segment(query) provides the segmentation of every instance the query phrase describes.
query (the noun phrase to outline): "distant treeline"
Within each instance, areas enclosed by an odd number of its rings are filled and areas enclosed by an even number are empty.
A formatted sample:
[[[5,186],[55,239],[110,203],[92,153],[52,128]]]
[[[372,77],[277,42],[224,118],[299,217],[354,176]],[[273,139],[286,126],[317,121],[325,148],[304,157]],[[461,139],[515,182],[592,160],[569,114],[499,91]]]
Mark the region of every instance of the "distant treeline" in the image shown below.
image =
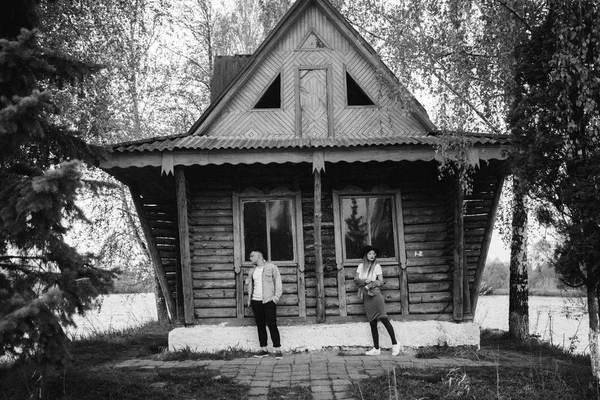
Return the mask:
[[[566,287],[560,280],[558,275],[551,265],[537,263],[535,270],[530,267],[528,271],[529,294],[536,296],[560,296],[566,289],[571,291],[574,289]],[[485,295],[505,295],[509,293],[509,280],[510,276],[509,263],[495,258],[494,260],[486,264],[482,278],[482,283],[480,289],[480,294]]]
[[[131,271],[123,271],[114,282],[114,286],[110,293],[120,294],[135,293],[143,293],[154,292],[154,274],[142,274]]]

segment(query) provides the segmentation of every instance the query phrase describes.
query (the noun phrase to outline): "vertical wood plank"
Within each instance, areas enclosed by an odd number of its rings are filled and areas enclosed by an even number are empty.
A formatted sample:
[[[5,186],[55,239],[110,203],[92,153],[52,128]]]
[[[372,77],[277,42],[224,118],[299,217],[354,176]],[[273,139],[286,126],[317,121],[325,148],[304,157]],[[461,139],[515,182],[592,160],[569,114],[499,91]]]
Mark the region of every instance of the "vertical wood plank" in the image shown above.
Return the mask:
[[[233,195],[232,198],[233,235],[234,239],[234,268],[236,275],[236,300],[237,318],[244,318],[245,312],[244,289],[244,281],[242,265],[242,253],[241,244],[242,242],[240,228],[241,221],[240,210],[241,206],[239,196]]]
[[[186,183],[185,173],[183,167],[175,167],[175,174],[176,196],[177,205],[178,225],[180,249],[183,294],[184,304],[184,318],[185,324],[193,324],[195,319],[194,310],[190,247],[188,216],[188,207]]]
[[[491,241],[493,232],[494,224],[496,217],[505,177],[501,175],[498,179],[488,217],[481,247],[480,255],[474,277],[473,291],[471,295],[471,313],[474,317],[476,311],[483,271],[484,270]]]
[[[334,130],[333,104],[333,88],[332,69],[330,65],[326,70],[326,82],[327,112],[327,116],[328,122],[327,120],[328,130],[328,137],[332,138],[335,137]]]
[[[404,227],[401,195],[399,190],[394,196],[396,212],[397,248],[399,255],[400,266],[398,279],[399,279],[401,307],[401,311],[403,315],[409,314],[409,292],[406,268],[407,268],[406,243],[405,244]]]
[[[345,270],[346,269],[342,268],[337,271],[338,296],[339,308],[339,316],[347,316],[347,300],[346,287]]]
[[[347,298],[345,276],[345,270],[343,266],[342,239],[340,211],[340,198],[338,192],[333,190],[333,202],[332,206],[333,210],[334,228],[335,251],[336,261],[336,265],[338,273],[337,280],[338,278],[338,295],[340,316],[347,316]]]
[[[167,311],[169,314],[172,322],[176,317],[176,306],[172,295],[170,292],[166,275],[156,243],[152,234],[149,222],[146,216],[139,190],[133,186],[129,186],[130,191],[143,233],[145,237],[155,273],[159,281],[160,287],[166,302]]]
[[[295,197],[296,231],[296,237],[298,264],[298,268],[297,272],[298,276],[298,285],[299,317],[306,317],[306,303],[305,278],[305,256],[304,251],[303,228],[302,212],[301,195],[299,191],[298,191]],[[297,180],[294,184],[295,190],[298,185]]]
[[[295,90],[295,129],[296,137],[301,138],[303,137],[302,128],[302,111],[301,107],[300,84],[300,76],[301,70],[296,67],[295,70],[295,84],[294,82]]]
[[[454,245],[453,254],[454,258],[453,275],[453,316],[456,321],[462,321],[463,317],[463,300],[464,292],[463,288],[464,282],[464,267],[463,269],[464,258],[464,193],[461,187],[459,173],[456,173],[454,188]]]
[[[177,312],[177,319],[184,319],[184,309],[183,286],[182,276],[181,261],[181,257],[180,252],[176,252],[175,256],[176,258],[176,266],[175,264],[176,272],[176,296],[175,301]],[[177,235],[177,239],[176,248],[180,248],[179,235]]]
[[[322,188],[321,175],[320,171],[314,170],[314,220],[313,224],[314,228],[315,259],[317,287],[316,286],[317,302],[316,313],[318,323],[322,323],[325,322],[325,299],[323,263],[322,247],[321,228],[322,211],[321,210],[321,196]]]
[[[303,271],[298,271],[298,275],[297,279],[298,287],[299,310],[299,317],[306,317],[306,290],[305,275]]]

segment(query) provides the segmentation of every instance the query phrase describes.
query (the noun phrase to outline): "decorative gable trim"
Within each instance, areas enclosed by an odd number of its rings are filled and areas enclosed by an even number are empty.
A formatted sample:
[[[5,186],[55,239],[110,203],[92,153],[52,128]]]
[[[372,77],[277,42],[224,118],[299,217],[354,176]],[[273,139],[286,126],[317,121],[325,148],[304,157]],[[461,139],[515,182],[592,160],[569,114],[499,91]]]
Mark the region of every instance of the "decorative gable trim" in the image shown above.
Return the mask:
[[[315,29],[311,28],[307,34],[301,40],[299,45],[296,49],[296,51],[318,51],[331,50],[331,47]]]

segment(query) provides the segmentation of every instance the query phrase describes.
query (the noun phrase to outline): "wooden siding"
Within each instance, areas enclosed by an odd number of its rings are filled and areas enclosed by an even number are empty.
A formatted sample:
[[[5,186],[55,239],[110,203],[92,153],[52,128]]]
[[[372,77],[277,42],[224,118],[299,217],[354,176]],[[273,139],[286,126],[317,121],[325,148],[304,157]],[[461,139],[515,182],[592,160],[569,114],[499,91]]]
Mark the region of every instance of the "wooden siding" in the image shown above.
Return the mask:
[[[454,190],[450,179],[438,180],[436,162],[371,163],[328,165],[322,180],[322,230],[325,315],[331,317],[364,316],[364,309],[353,280],[357,265],[347,263],[339,272],[336,258],[333,193],[351,187],[359,193],[380,192],[385,188],[391,191],[400,189],[406,253],[406,273],[408,284],[408,318],[420,316],[434,319],[452,315],[452,266]],[[299,317],[303,314],[310,318],[315,318],[317,301],[313,220],[314,211],[313,182],[310,164],[283,164],[274,169],[270,166],[217,166],[185,168],[189,195],[189,224],[194,314],[198,321],[209,318],[251,318],[251,311],[240,303],[241,277],[235,273],[234,262],[235,243],[232,195],[250,189],[266,193],[283,189],[300,193],[304,250],[304,272],[298,266],[280,265],[284,291],[277,313],[283,318]],[[177,287],[179,242],[177,236],[177,216],[173,176],[160,176],[157,169],[143,169],[144,185],[139,190],[166,273],[170,291],[181,304],[181,286]],[[465,221],[465,244],[471,294],[476,269],[484,239],[485,224],[502,174],[494,163],[475,174],[473,191],[466,196]],[[388,313],[402,319],[401,301],[402,294],[398,263],[382,262],[385,284],[382,290]],[[250,267],[247,262],[240,268],[246,277]],[[178,303],[180,316],[182,307]]]
[[[379,73],[371,64],[367,62],[317,7],[311,6],[265,58],[252,75],[232,98],[206,132],[207,136],[264,137],[294,137],[297,131],[296,126],[297,76],[299,68],[321,68],[327,65],[331,70],[330,94],[333,108],[333,131],[330,135],[341,137],[369,137],[390,136],[423,132],[425,128],[404,107],[397,93],[378,79]],[[254,105],[276,74],[281,74],[282,96],[282,108],[277,110],[253,110]],[[346,71],[350,72],[357,82],[376,103],[378,107],[347,106],[345,80]],[[312,51],[296,51],[308,33],[315,30],[331,48]]]

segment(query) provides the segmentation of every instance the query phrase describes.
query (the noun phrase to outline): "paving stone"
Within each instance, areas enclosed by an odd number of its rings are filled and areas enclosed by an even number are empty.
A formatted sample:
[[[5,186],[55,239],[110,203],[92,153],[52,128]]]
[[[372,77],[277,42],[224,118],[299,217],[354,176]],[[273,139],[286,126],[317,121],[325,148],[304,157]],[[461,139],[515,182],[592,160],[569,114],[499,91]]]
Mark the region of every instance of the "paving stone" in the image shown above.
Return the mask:
[[[322,385],[316,384],[313,382],[311,382],[311,390],[313,393],[324,392],[332,392],[331,387],[328,385]]]
[[[330,393],[325,392],[321,392],[317,393],[313,392],[312,395],[313,400],[334,400],[334,396],[333,393],[329,392]]]
[[[337,400],[355,400],[355,397],[349,392],[337,392],[339,393],[334,393],[334,398]]]
[[[349,385],[353,382],[349,379],[332,379],[332,384],[334,387],[337,386],[342,386]]]
[[[248,396],[267,395],[268,393],[268,388],[266,387],[251,387],[248,392]]]
[[[252,381],[250,385],[254,388],[255,387],[269,387],[271,383],[271,381],[263,380],[254,380],[256,381]]]
[[[272,382],[270,386],[270,387],[275,388],[286,388],[292,386],[290,381],[288,380],[286,381]]]

